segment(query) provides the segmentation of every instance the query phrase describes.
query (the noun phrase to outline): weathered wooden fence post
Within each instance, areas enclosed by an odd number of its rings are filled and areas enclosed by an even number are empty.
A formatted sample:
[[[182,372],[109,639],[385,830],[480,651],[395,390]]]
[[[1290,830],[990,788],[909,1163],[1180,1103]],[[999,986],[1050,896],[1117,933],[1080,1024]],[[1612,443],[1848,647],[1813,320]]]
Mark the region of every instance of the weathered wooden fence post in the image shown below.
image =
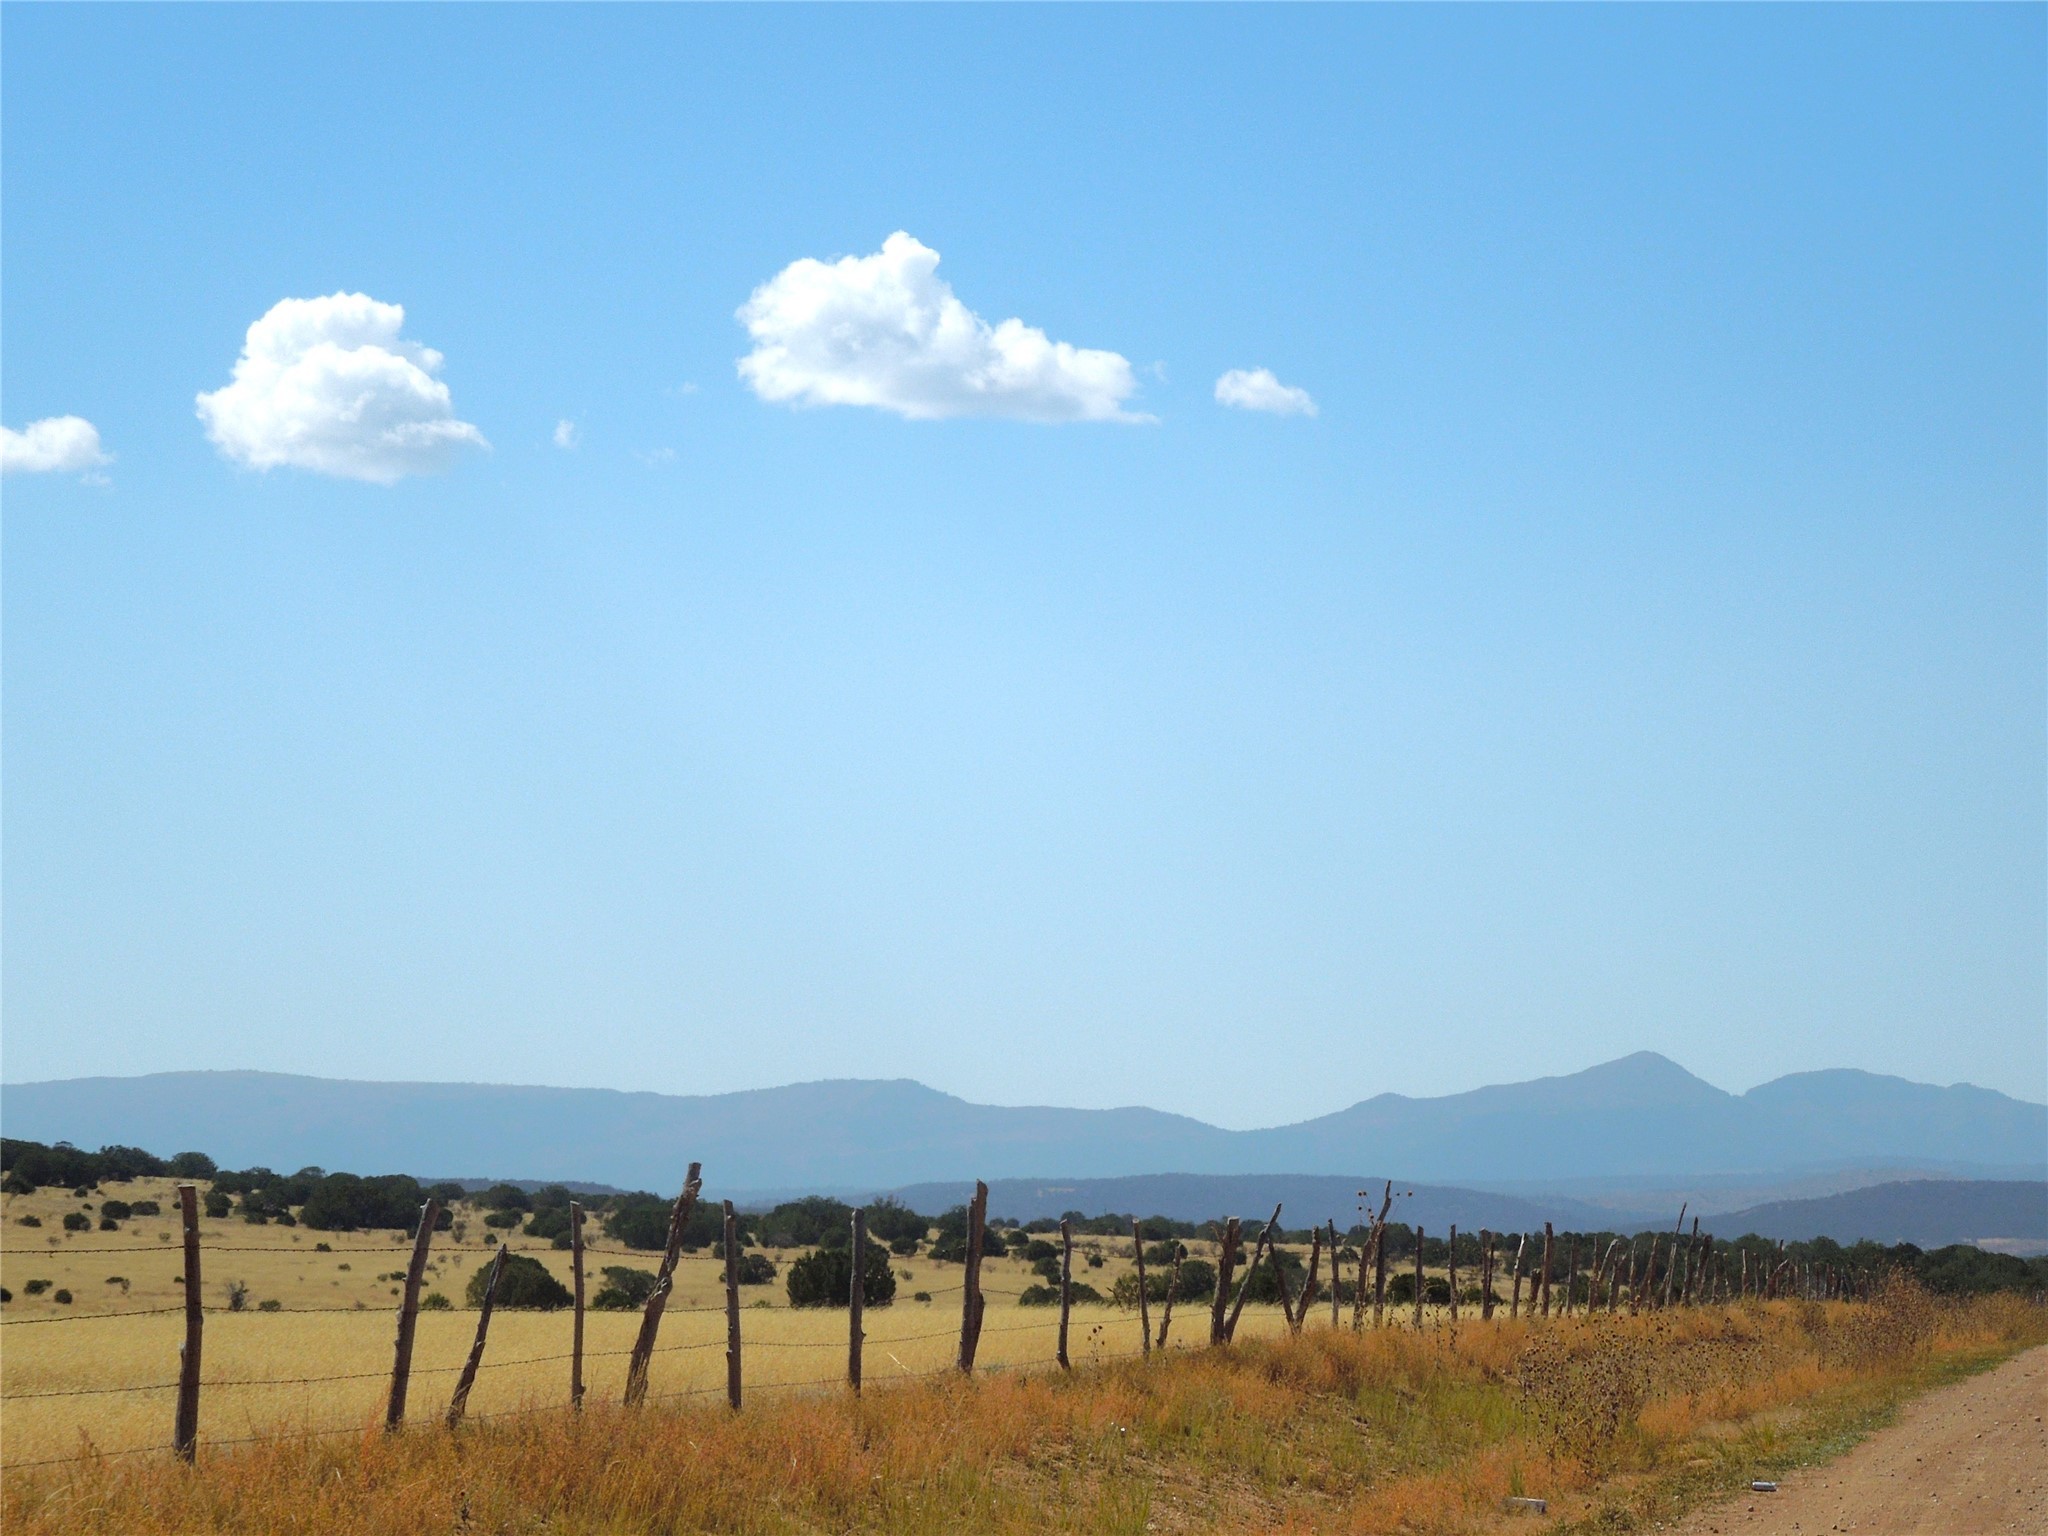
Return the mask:
[[[864,1331],[864,1283],[867,1237],[864,1209],[855,1209],[851,1217],[852,1271],[849,1294],[848,1380],[851,1390],[858,1396],[862,1383]]]
[[[439,1201],[429,1198],[422,1207],[412,1253],[404,1283],[398,1319],[393,1370],[387,1401],[385,1430],[394,1433],[402,1426],[407,1399],[420,1287],[434,1229],[440,1212]]]
[[[732,1201],[726,1199],[722,1204],[724,1252],[724,1274],[727,1330],[727,1394],[730,1408],[737,1413],[742,1403],[742,1349],[738,1274],[739,1262],[739,1245],[736,1215]],[[862,1278],[856,1270],[853,1284],[858,1288]]]
[[[1224,1342],[1232,1340],[1252,1282],[1260,1262],[1276,1231],[1282,1206],[1276,1204],[1275,1212],[1261,1232],[1251,1259],[1246,1266],[1244,1278],[1240,1284],[1224,1332]]]
[[[1387,1228],[1384,1217],[1377,1225],[1374,1237],[1374,1289],[1373,1316],[1374,1328],[1384,1326],[1387,1282],[1385,1242]]]
[[[1217,1268],[1217,1287],[1212,1303],[1210,1346],[1221,1346],[1226,1340],[1225,1323],[1229,1301],[1230,1277],[1234,1272],[1241,1235],[1240,1218],[1230,1216],[1225,1222],[1221,1236]]]
[[[1510,1319],[1519,1317],[1523,1284],[1524,1266],[1528,1237],[1527,1232],[1522,1232],[1519,1237],[1513,1269]]]
[[[1185,1246],[1176,1239],[1170,1239],[1173,1246],[1173,1263],[1160,1327],[1157,1338],[1157,1347],[1163,1351],[1167,1343],[1174,1302],[1180,1288],[1182,1262],[1186,1255]]]
[[[1333,1217],[1328,1221],[1328,1231],[1330,1258],[1330,1305],[1333,1331],[1341,1328],[1340,1295],[1339,1244]]]
[[[1057,1364],[1064,1370],[1071,1368],[1068,1352],[1071,1294],[1072,1232],[1070,1218],[1063,1216],[1060,1223],[1060,1232],[1062,1247],[1059,1294],[1060,1310],[1056,1351]]]
[[[693,1161],[688,1167],[684,1188],[673,1206],[664,1254],[657,1272],[656,1283],[645,1304],[641,1324],[629,1358],[623,1400],[626,1406],[636,1406],[646,1399],[649,1368],[666,1303],[673,1287],[674,1271],[679,1260],[682,1244],[701,1186],[701,1165]]]
[[[1322,1235],[1321,1227],[1312,1228],[1311,1252],[1302,1291],[1291,1311],[1290,1330],[1298,1334],[1305,1324],[1309,1309],[1319,1292],[1319,1265]],[[1285,1277],[1280,1271],[1276,1248],[1274,1263],[1284,1303],[1286,1297]]]
[[[188,1183],[177,1186],[183,1234],[185,1338],[180,1354],[180,1373],[174,1419],[173,1447],[176,1457],[189,1463],[195,1459],[203,1340],[203,1306],[200,1238],[196,1186]]]
[[[1541,1256],[1541,1273],[1538,1283],[1540,1316],[1547,1318],[1550,1314],[1551,1270],[1554,1235],[1552,1223],[1545,1222]]]
[[[1671,1305],[1673,1293],[1673,1284],[1678,1266],[1679,1248],[1687,1205],[1682,1203],[1678,1221],[1675,1225],[1672,1240],[1672,1249],[1665,1276],[1663,1293],[1660,1305],[1667,1308]]]
[[[570,1225],[574,1312],[572,1329],[571,1408],[579,1411],[584,1396],[583,1367],[585,1316],[585,1265],[583,1229],[584,1213],[580,1202],[572,1201],[570,1207]]]
[[[1494,1261],[1494,1236],[1489,1229],[1481,1228],[1481,1321],[1491,1321],[1494,1309],[1493,1283]]]
[[[1143,1240],[1138,1220],[1134,1216],[1132,1223],[1141,1332],[1141,1353],[1146,1356],[1150,1354],[1152,1347]]]
[[[985,1182],[977,1181],[974,1195],[969,1203],[961,1330],[957,1366],[962,1373],[971,1374],[974,1368],[984,1309],[980,1288],[981,1249],[985,1233],[987,1190]]]
[[[1449,1306],[1449,1321],[1454,1327],[1459,1321],[1459,1301],[1457,1285],[1456,1251],[1457,1229],[1456,1224],[1451,1224],[1449,1231],[1449,1241],[1447,1247],[1447,1268],[1450,1297]]]
[[[445,1417],[446,1426],[452,1430],[458,1426],[466,1410],[466,1405],[485,1351],[488,1330],[492,1316],[497,1292],[511,1253],[509,1242],[500,1244],[489,1271],[482,1298],[478,1322],[471,1349],[460,1374]]]
[[[1578,1233],[1569,1234],[1567,1250],[1567,1262],[1564,1286],[1563,1315],[1570,1317],[1574,1309],[1574,1291],[1577,1273],[1578,1255]]]
[[[1418,1333],[1424,1326],[1424,1301],[1425,1289],[1424,1256],[1425,1234],[1423,1227],[1418,1223],[1415,1228],[1414,1300],[1413,1311],[1413,1326]]]

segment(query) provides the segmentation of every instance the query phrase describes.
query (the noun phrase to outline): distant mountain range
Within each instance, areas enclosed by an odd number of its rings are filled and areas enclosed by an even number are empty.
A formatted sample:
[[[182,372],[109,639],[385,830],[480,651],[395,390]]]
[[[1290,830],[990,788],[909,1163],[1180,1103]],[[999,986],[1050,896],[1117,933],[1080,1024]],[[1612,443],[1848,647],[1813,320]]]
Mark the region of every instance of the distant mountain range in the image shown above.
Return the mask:
[[[2048,1108],[1972,1086],[1935,1087],[1853,1070],[1793,1074],[1735,1096],[1714,1087],[1648,1051],[1576,1073],[1424,1100],[1386,1093],[1317,1119],[1265,1130],[1231,1131],[1149,1108],[1095,1110],[977,1105],[909,1081],[831,1081],[707,1096],[472,1084],[376,1083],[250,1072],[202,1072],[0,1085],[0,1123],[11,1137],[208,1152],[227,1166],[321,1167],[440,1175],[576,1179],[666,1191],[695,1159],[724,1191],[880,1190],[932,1182],[1017,1179],[1045,1183],[1163,1173],[1335,1175],[1341,1183],[1370,1168],[1445,1185],[1513,1179],[1524,1191],[1568,1181],[1653,1179],[1675,1189],[1694,1179],[1738,1180],[1752,1190],[1821,1170],[1905,1168],[1974,1177],[2048,1177]]]
[[[1992,1243],[2019,1252],[2048,1252],[2048,1184],[2038,1181],[1976,1181],[1918,1180],[1888,1183],[1813,1199],[1778,1201],[1715,1217],[1716,1228],[1731,1235],[1753,1232],[1760,1236],[1797,1241],[1825,1235],[1847,1243],[1864,1238],[1888,1244],[1910,1242],[1926,1249],[1961,1243]]]

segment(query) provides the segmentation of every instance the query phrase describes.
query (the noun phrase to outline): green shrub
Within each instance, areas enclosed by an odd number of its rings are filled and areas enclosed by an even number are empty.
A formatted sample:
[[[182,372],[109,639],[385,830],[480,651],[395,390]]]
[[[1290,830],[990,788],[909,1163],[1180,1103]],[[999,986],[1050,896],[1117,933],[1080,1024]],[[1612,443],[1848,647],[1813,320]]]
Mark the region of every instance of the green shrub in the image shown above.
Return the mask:
[[[51,1298],[54,1303],[61,1305],[71,1305],[73,1301],[72,1293],[67,1289],[60,1288],[53,1293]]]
[[[258,1304],[257,1311],[273,1313],[282,1311],[282,1305],[280,1301],[273,1299],[266,1299]]]
[[[740,1255],[736,1268],[738,1283],[742,1285],[755,1285],[771,1283],[776,1278],[777,1266],[762,1253],[748,1252]]]
[[[893,1198],[885,1197],[874,1202],[866,1208],[866,1224],[870,1236],[890,1246],[892,1251],[900,1255],[914,1252],[926,1237],[930,1224],[924,1216],[904,1206]]]
[[[498,1308],[552,1310],[573,1304],[573,1294],[537,1260],[525,1255],[511,1254],[505,1260],[494,1303]],[[467,1285],[466,1300],[471,1307],[480,1307],[492,1267],[482,1267],[472,1275]]]
[[[623,1309],[637,1308],[643,1305],[655,1288],[657,1277],[654,1272],[621,1265],[607,1265],[600,1270],[606,1282],[605,1289],[623,1297]]]
[[[419,1304],[421,1310],[441,1311],[452,1310],[452,1304],[448,1297],[439,1292],[431,1292],[422,1298]]]
[[[64,1215],[62,1224],[66,1231],[89,1231],[92,1226],[91,1218],[81,1212],[69,1212]]]
[[[789,1267],[786,1284],[790,1302],[793,1307],[844,1307],[849,1304],[852,1274],[852,1257],[849,1249],[820,1249],[795,1261]],[[864,1305],[874,1307],[889,1305],[895,1294],[896,1278],[890,1266],[888,1252],[878,1245],[868,1246],[862,1279]]]
[[[25,1283],[24,1292],[31,1297],[40,1295],[49,1290],[51,1285],[50,1281],[46,1279],[33,1279]]]
[[[158,1202],[153,1200],[139,1200],[131,1203],[130,1210],[134,1217],[154,1217],[161,1215],[161,1208]]]
[[[1019,1306],[1057,1306],[1060,1299],[1060,1288],[1056,1285],[1030,1285],[1019,1296]],[[1083,1282],[1075,1281],[1069,1287],[1071,1300],[1074,1304],[1103,1302],[1104,1297],[1097,1289]]]
[[[134,1207],[128,1202],[110,1199],[104,1202],[101,1207],[101,1216],[117,1222],[129,1219],[134,1212]]]
[[[484,1217],[484,1224],[489,1228],[518,1230],[525,1219],[525,1212],[514,1210],[490,1210]]]
[[[98,1224],[98,1230],[105,1232],[120,1231],[120,1223],[110,1217],[102,1217]]]
[[[570,1213],[566,1205],[538,1206],[524,1229],[529,1235],[554,1241],[557,1247],[566,1248],[570,1246]]]
[[[38,1228],[42,1226],[40,1218],[34,1215],[25,1215],[17,1219],[17,1225],[30,1228]]]
[[[214,1189],[207,1192],[204,1197],[204,1213],[208,1218],[223,1219],[229,1215],[232,1207],[231,1197],[224,1191]]]

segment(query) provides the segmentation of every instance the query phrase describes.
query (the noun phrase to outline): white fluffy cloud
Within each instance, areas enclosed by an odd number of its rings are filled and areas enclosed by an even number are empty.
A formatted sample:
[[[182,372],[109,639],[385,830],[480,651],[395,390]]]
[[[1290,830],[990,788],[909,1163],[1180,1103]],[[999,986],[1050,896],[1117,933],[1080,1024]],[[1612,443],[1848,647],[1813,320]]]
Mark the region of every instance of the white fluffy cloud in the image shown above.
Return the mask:
[[[1216,382],[1214,396],[1220,404],[1230,407],[1276,414],[1299,414],[1315,416],[1319,410],[1307,390],[1282,384],[1268,368],[1249,369],[1232,369],[1221,375]]]
[[[580,430],[577,424],[572,420],[564,418],[558,421],[553,431],[552,440],[557,449],[574,450],[580,445]]]
[[[36,420],[20,432],[0,426],[0,472],[55,473],[88,473],[109,462],[110,456],[102,451],[99,434],[92,422],[70,415]]]
[[[1149,420],[1123,408],[1138,387],[1128,360],[1113,352],[1073,347],[1013,318],[992,326],[963,304],[935,271],[940,255],[905,232],[896,232],[876,254],[830,261],[798,259],[756,290],[737,314],[754,340],[754,350],[738,363],[740,375],[761,399],[775,402],[873,406],[914,419],[984,416],[1051,422]]]
[[[228,459],[263,470],[282,465],[384,484],[446,467],[466,447],[489,447],[478,428],[455,418],[448,386],[433,376],[443,363],[440,353],[401,338],[404,309],[360,294],[338,293],[326,297],[282,300],[250,326],[230,384],[196,399],[209,438]]]

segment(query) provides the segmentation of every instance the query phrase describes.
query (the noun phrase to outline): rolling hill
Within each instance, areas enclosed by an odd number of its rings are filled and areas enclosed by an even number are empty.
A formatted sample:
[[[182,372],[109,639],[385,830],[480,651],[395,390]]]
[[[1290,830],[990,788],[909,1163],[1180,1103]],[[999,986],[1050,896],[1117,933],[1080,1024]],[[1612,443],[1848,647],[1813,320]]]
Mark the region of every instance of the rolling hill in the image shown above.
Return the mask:
[[[706,1096],[478,1084],[361,1082],[253,1072],[198,1072],[0,1085],[0,1122],[11,1137],[207,1151],[228,1166],[324,1167],[451,1176],[571,1178],[658,1189],[672,1188],[691,1159],[734,1191],[871,1190],[976,1178],[1052,1182],[1164,1173],[1332,1175],[1353,1180],[1364,1167],[1449,1185],[1619,1177],[1756,1175],[1758,1185],[1808,1169],[1895,1165],[1966,1176],[2013,1169],[2034,1176],[2048,1144],[2048,1108],[1970,1086],[1936,1087],[1855,1071],[1797,1074],[1735,1096],[1718,1089],[1648,1051],[1569,1075],[1427,1099],[1382,1094],[1325,1117],[1270,1129],[1231,1131],[1147,1107],[1096,1110],[978,1105],[910,1081],[832,1081]]]

